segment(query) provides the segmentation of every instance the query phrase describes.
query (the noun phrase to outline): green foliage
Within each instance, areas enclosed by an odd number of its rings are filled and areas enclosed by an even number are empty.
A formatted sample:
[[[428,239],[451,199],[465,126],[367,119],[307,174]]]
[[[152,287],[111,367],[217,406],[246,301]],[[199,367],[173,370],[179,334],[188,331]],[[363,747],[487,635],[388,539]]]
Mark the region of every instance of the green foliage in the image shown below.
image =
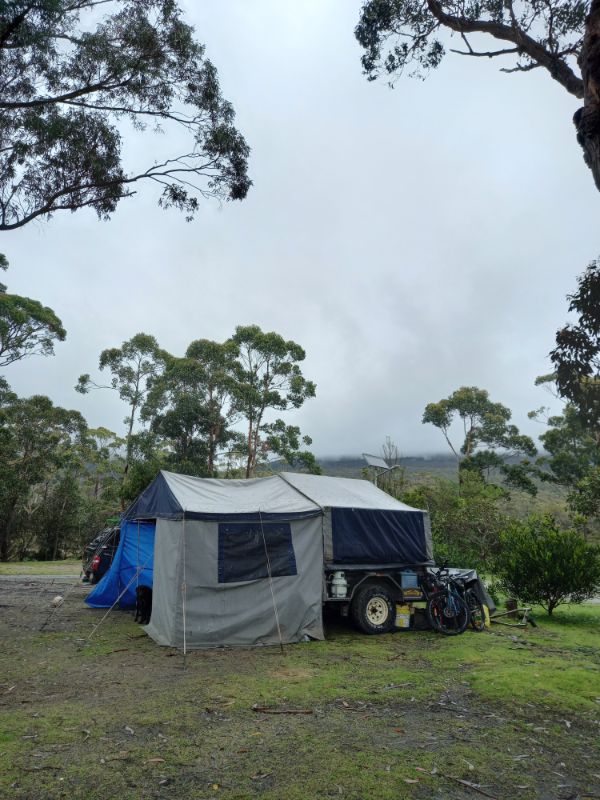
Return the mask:
[[[17,228],[40,216],[49,217],[58,210],[92,207],[102,219],[110,216],[121,198],[133,195],[136,182],[152,181],[163,190],[159,205],[181,209],[190,219],[196,211],[201,197],[243,199],[251,184],[246,171],[249,148],[235,126],[232,105],[222,98],[215,67],[205,56],[204,47],[195,41],[193,29],[183,21],[180,10],[174,0],[115,0],[110,13],[102,15],[104,3],[88,0],[73,3],[66,0],[17,1],[0,4],[0,74],[3,78],[0,105],[0,231]],[[127,122],[133,129],[181,134],[189,140],[180,153],[128,174],[121,164],[121,134]]]
[[[264,448],[267,453],[272,453],[283,458],[289,466],[300,469],[311,474],[321,474],[322,472],[313,453],[307,450],[300,450],[302,444],[310,446],[313,440],[308,436],[302,436],[299,427],[288,425],[281,419],[277,419],[274,423],[264,425],[262,429],[264,440]]]
[[[496,571],[506,592],[524,602],[540,604],[551,615],[558,605],[566,602],[579,603],[600,591],[600,548],[588,545],[582,535],[574,530],[560,529],[551,516],[532,516],[525,521],[511,521],[501,536],[501,547],[496,560]]]
[[[263,333],[257,326],[237,327],[235,335],[224,343],[203,339],[192,341],[183,358],[175,357],[160,349],[154,337],[140,333],[119,347],[101,352],[99,367],[111,371],[110,383],[102,387],[87,374],[81,375],[75,390],[85,394],[93,388],[111,388],[129,405],[122,475],[122,502],[130,501],[162,469],[204,477],[216,475],[217,457],[229,450],[230,461],[243,452],[246,477],[253,475],[259,461],[265,462],[270,454],[285,458],[292,465],[314,472],[319,470],[313,454],[301,448],[311,440],[301,435],[297,427],[287,425],[281,420],[267,421],[265,416],[269,409],[285,410],[298,407],[315,392],[314,384],[304,379],[297,363],[305,358],[302,348],[274,333]],[[248,420],[249,434],[245,436],[234,426],[242,419]],[[237,470],[232,462],[227,469],[228,476]]]
[[[462,482],[464,474],[470,470],[482,479],[494,470],[502,474],[507,485],[535,494],[538,489],[530,476],[536,471],[526,458],[518,464],[506,464],[507,457],[522,456],[535,456],[536,448],[531,438],[521,434],[516,426],[510,423],[511,411],[501,404],[490,401],[488,392],[475,387],[462,387],[437,403],[428,403],[421,422],[433,424],[441,430],[447,443],[459,461],[459,478]],[[461,421],[465,439],[459,449],[450,440],[450,429],[456,417]]]
[[[287,341],[279,334],[272,332],[265,333],[256,325],[238,327],[230,341],[237,347],[238,352],[233,395],[233,406],[247,422],[246,454],[246,477],[253,477],[261,453],[265,455],[264,447],[268,446],[269,428],[265,426],[265,414],[270,409],[282,411],[300,407],[306,399],[315,396],[316,388],[314,382],[304,379],[298,363],[304,360],[305,353],[301,346],[292,341]]]
[[[594,433],[586,424],[574,405],[567,403],[561,415],[552,415],[547,420],[547,430],[539,437],[548,455],[540,462],[550,468],[552,479],[565,486],[573,487],[586,475],[591,466],[600,466],[600,452]],[[529,415],[539,419],[543,408]]]
[[[596,260],[590,263],[585,272],[579,277],[577,292],[568,296],[569,304],[569,311],[578,314],[578,321],[574,324],[569,324],[557,331],[555,348],[550,355],[555,371],[553,376],[560,396],[572,404],[585,425],[597,438],[600,433],[600,261]]]
[[[193,360],[173,358],[169,360],[163,373],[154,381],[141,415],[145,419],[151,419],[152,431],[170,446],[170,468],[182,467],[182,471],[194,475],[207,476],[208,444],[207,440],[210,425],[207,409],[204,403],[204,374],[201,366]]]
[[[4,367],[31,355],[53,355],[54,341],[64,341],[66,334],[61,321],[51,309],[30,298],[7,294],[5,285],[0,282],[0,367]],[[6,270],[9,264],[4,255],[0,254],[0,269]]]
[[[585,164],[591,169],[596,187],[600,189],[599,129],[598,124],[599,107],[596,87],[600,81],[600,66],[596,45],[600,20],[600,10],[596,4],[579,0],[524,0],[518,4],[496,0],[365,0],[355,34],[364,51],[362,57],[363,70],[369,81],[385,75],[391,85],[403,73],[422,78],[440,65],[452,36],[456,43],[448,51],[479,61],[499,57],[504,73],[521,73],[537,69],[547,74],[572,96],[583,99],[583,106],[576,110],[573,119]]]
[[[504,493],[499,488],[485,483],[473,473],[467,473],[459,491],[457,485],[450,480],[438,479],[431,483],[418,485],[405,492],[402,500],[411,506],[427,510],[430,514],[435,561],[439,564],[446,562],[453,566],[475,568],[484,573],[490,573],[493,559],[499,548],[500,534],[507,524],[507,518],[498,507]]]
[[[11,556],[22,528],[23,517],[36,517],[41,487],[68,480],[67,476],[70,472],[81,468],[79,448],[85,437],[86,424],[80,413],[54,406],[49,398],[42,396],[19,398],[10,390],[7,383],[0,379],[0,560],[6,560]]]
[[[42,560],[55,560],[69,550],[69,544],[77,542],[79,530],[79,514],[81,506],[80,491],[76,474],[72,471],[68,470],[58,473],[54,481],[49,481],[44,485],[42,498],[36,520],[34,521],[37,547],[37,557]]]
[[[129,412],[124,421],[127,431],[125,439],[126,453],[123,475],[126,476],[132,460],[132,454],[134,426],[145,400],[149,393],[152,383],[162,372],[169,355],[160,349],[155,337],[140,332],[124,343],[120,348],[112,348],[102,351],[99,361],[99,370],[108,369],[112,375],[110,385],[99,385],[92,380],[89,374],[80,375],[75,390],[85,395],[92,389],[108,388],[118,392],[119,396],[129,407]]]
[[[230,341],[223,344],[207,340],[198,340],[191,343],[186,352],[186,358],[169,358],[163,373],[154,378],[142,411],[142,419],[150,421],[152,431],[163,438],[169,447],[168,465],[172,470],[200,476],[210,476],[214,474],[217,453],[233,440],[234,434],[230,426],[238,417],[232,406],[237,349]]]
[[[391,81],[408,69],[410,75],[422,77],[440,64],[446,52],[444,31],[461,33],[461,48],[450,51],[467,56],[503,56],[503,65],[513,60],[512,72],[525,71],[538,67],[548,70],[552,77],[571,93],[582,97],[582,81],[573,71],[581,49],[587,5],[576,0],[549,0],[544,4],[528,1],[521,3],[518,8],[491,0],[434,0],[424,3],[407,0],[366,0],[354,35],[363,49],[362,63],[365,74],[372,81],[383,73]],[[484,52],[478,50],[484,38],[501,40],[501,47],[494,43]],[[474,34],[473,42],[469,37]]]
[[[550,355],[555,371],[552,375],[542,377],[537,383],[554,383],[560,397],[566,401],[562,414],[547,419],[548,429],[540,438],[549,456],[544,462],[550,468],[549,479],[566,486],[570,489],[568,500],[572,512],[598,518],[600,511],[600,480],[598,476],[600,468],[600,261],[593,261],[579,278],[577,292],[568,296],[570,312],[577,314],[577,321],[562,328],[556,333],[556,346]],[[541,409],[530,416],[539,417],[544,410]]]
[[[174,471],[186,471],[177,469],[177,465],[167,463],[168,453],[164,448],[159,437],[151,431],[141,431],[132,435],[130,442],[130,459],[127,471],[122,478],[122,482],[120,486],[120,496],[123,509],[140,494],[156,476],[159,471],[168,467]]]
[[[584,477],[580,479],[569,493],[567,497],[568,504],[572,512],[577,515],[580,515],[586,519],[600,517],[600,466],[595,466],[588,470]]]
[[[51,309],[32,299],[0,292],[0,368],[32,355],[53,355],[55,341],[64,341],[66,333],[60,320]]]
[[[8,260],[4,254],[0,253],[0,269],[6,271],[8,268]],[[0,282],[0,293],[6,292],[7,286]]]

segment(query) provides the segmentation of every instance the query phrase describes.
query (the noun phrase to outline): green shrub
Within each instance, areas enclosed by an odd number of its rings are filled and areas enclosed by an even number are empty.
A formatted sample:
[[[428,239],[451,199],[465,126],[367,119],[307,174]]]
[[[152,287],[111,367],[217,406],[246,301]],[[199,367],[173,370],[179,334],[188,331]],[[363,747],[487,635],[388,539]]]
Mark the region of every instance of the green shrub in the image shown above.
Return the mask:
[[[579,603],[600,591],[600,548],[588,545],[580,532],[569,529],[560,529],[552,516],[530,516],[526,521],[512,521],[500,536],[500,550],[496,560],[496,571],[506,592],[524,602],[540,604],[550,615],[558,605],[565,602]]]
[[[415,486],[405,493],[402,499],[411,506],[428,510],[431,520],[434,556],[438,565],[446,562],[452,566],[475,568],[483,574],[491,571],[493,559],[499,547],[500,532],[506,528],[508,517],[499,511],[499,503],[504,495],[498,487],[486,484],[476,476],[466,474],[460,487],[451,481],[439,479],[432,483]]]

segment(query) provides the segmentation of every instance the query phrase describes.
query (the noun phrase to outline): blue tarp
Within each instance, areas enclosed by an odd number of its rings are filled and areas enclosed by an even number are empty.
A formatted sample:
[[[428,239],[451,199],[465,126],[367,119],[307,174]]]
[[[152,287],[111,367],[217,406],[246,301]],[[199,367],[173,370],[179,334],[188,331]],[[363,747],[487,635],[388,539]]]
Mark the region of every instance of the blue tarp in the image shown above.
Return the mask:
[[[121,523],[120,543],[110,568],[84,602],[93,607],[111,607],[123,591],[124,593],[118,602],[121,608],[134,608],[136,601],[136,589],[138,585],[153,586],[153,567],[155,522],[141,522],[125,520]],[[137,576],[138,568],[142,568]]]

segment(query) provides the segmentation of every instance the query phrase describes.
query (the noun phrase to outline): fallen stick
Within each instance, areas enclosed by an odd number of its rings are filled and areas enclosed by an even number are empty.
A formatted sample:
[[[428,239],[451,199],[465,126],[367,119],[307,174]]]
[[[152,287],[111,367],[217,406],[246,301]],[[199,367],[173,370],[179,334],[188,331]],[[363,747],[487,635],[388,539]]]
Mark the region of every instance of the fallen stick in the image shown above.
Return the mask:
[[[252,710],[259,713],[274,714],[285,715],[285,714],[308,715],[313,713],[313,709],[275,709],[263,706],[253,705]]]
[[[461,779],[439,772],[438,773],[442,777],[454,781],[483,795],[494,800],[498,800],[495,796],[488,793],[473,783],[472,782]]]
[[[63,769],[63,767],[59,765],[38,765],[40,766],[28,767],[23,766],[19,768],[23,771],[28,772],[36,772],[42,770],[53,770],[57,771]]]

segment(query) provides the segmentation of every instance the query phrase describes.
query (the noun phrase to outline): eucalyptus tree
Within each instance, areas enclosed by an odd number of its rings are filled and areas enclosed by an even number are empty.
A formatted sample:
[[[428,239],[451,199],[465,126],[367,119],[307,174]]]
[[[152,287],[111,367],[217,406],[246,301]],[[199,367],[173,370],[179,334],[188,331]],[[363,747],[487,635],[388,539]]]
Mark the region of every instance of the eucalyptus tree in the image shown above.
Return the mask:
[[[161,375],[156,378],[146,399],[142,412],[142,418],[149,423],[152,434],[158,437],[167,449],[166,461],[172,470],[203,477],[213,473],[208,468],[208,443],[210,424],[210,417],[206,402],[205,372],[203,366],[195,360],[187,358],[169,358]]]
[[[521,3],[493,0],[365,0],[355,34],[363,49],[362,64],[369,81],[384,75],[391,84],[404,72],[421,77],[439,66],[447,51],[476,61],[495,59],[503,65],[500,71],[512,74],[541,70],[573,97],[584,102],[573,118],[586,165],[590,166],[596,186],[600,190],[600,47],[600,0],[525,0]],[[456,37],[457,46],[448,47],[450,37]]]
[[[550,416],[546,421],[548,426],[546,432],[540,437],[548,454],[544,461],[550,469],[548,478],[569,488],[568,501],[571,509],[589,517],[600,517],[600,260],[591,262],[579,278],[576,291],[568,297],[568,309],[576,318],[556,332],[556,345],[549,355],[555,372],[537,379],[536,383],[555,386],[559,396],[565,403],[561,414]],[[539,419],[545,409],[540,409],[530,415]]]
[[[119,396],[128,406],[128,413],[124,420],[126,426],[125,445],[125,459],[122,479],[125,480],[132,460],[132,439],[135,424],[139,419],[142,408],[153,382],[163,371],[168,355],[161,349],[153,336],[143,333],[138,333],[117,348],[105,349],[99,356],[99,371],[108,370],[111,374],[110,384],[100,384],[91,379],[89,374],[80,375],[75,389],[84,395],[93,389],[110,389],[117,392]]]
[[[581,417],[600,442],[600,260],[593,260],[578,279],[577,291],[567,297],[569,302],[568,311],[578,316],[576,322],[567,324],[556,332],[556,347],[551,351],[550,356],[554,369],[553,378],[560,396],[574,405]]]
[[[190,343],[185,356],[200,366],[203,372],[204,403],[207,428],[207,472],[213,474],[215,467],[215,460],[219,449],[227,445],[233,438],[233,425],[239,420],[239,414],[233,402],[236,387],[235,382],[237,364],[238,346],[230,340],[220,343],[205,339],[199,339]]]
[[[61,321],[53,311],[36,300],[8,293],[5,285],[0,283],[0,367],[4,367],[32,355],[53,355],[55,341],[64,341],[66,334]],[[3,254],[0,254],[0,269],[7,270],[8,262]]]
[[[544,424],[546,428],[539,438],[544,448],[544,454],[536,461],[540,468],[539,476],[543,481],[557,485],[567,490],[567,505],[571,513],[590,519],[600,517],[600,448],[597,431],[593,430],[572,403],[566,402],[560,414],[549,414],[547,407],[542,407],[530,413],[530,417]],[[544,383],[554,376],[544,376]],[[577,522],[584,522],[579,517]]]
[[[252,477],[255,472],[262,447],[267,443],[264,438],[272,434],[266,416],[269,411],[283,411],[300,408],[306,399],[316,396],[316,387],[313,382],[304,378],[299,365],[305,358],[305,352],[300,345],[292,341],[287,341],[280,335],[274,332],[264,332],[256,325],[237,327],[231,341],[238,349],[233,405],[246,421],[246,460],[245,471],[246,477]]]
[[[0,230],[14,230],[37,218],[48,218],[58,211],[92,207],[100,218],[109,218],[122,198],[132,196],[141,182],[154,183],[161,191],[159,205],[179,208],[191,220],[202,198],[244,199],[251,184],[247,171],[248,146],[234,124],[234,108],[222,97],[216,70],[173,0],[13,0],[0,3]],[[122,141],[138,131],[170,134],[163,140],[181,143],[171,153],[128,171],[123,166]]]
[[[535,494],[537,488],[530,475],[536,471],[527,459],[536,455],[536,449],[532,439],[528,436],[521,434],[516,426],[510,423],[511,411],[503,404],[491,402],[488,391],[473,387],[461,387],[445,399],[427,405],[421,422],[432,424],[440,430],[458,462],[460,481],[466,469],[484,478],[492,470],[498,470],[504,477],[507,484]],[[450,438],[454,420],[460,421],[464,439],[460,445]],[[524,458],[519,464],[507,463],[507,458],[516,456]]]
[[[90,467],[88,482],[88,490],[91,498],[96,501],[107,497],[116,500],[116,487],[120,482],[124,466],[123,454],[126,441],[110,430],[102,427],[87,430],[84,457],[86,462]]]

